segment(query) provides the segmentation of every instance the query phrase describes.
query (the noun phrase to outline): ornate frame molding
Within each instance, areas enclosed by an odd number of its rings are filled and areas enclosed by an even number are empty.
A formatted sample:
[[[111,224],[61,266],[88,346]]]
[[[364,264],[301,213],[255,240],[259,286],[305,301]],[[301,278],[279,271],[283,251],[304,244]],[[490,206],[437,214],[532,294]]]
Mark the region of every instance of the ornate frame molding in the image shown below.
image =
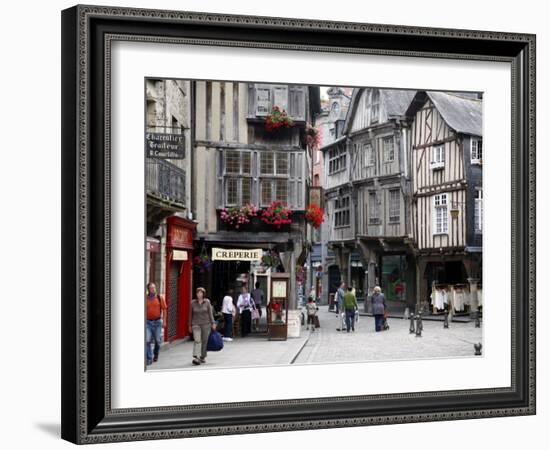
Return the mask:
[[[62,436],[76,443],[91,443],[324,428],[463,419],[535,414],[535,35],[523,34],[296,19],[91,6],[77,6],[63,12],[63,75],[64,79],[63,118],[63,189],[68,191],[63,198],[64,247],[63,252],[63,378],[70,381],[63,387]],[[512,176],[512,255],[512,328],[512,386],[508,388],[327,398],[112,410],[110,394],[110,171],[110,81],[111,43],[117,40],[165,43],[227,46],[459,59],[475,59],[510,62],[512,66],[512,172],[518,176]],[[358,417],[329,417],[312,420],[283,420],[274,422],[197,425],[155,427],[147,422],[154,416],[158,422],[170,414],[241,408],[342,404],[348,401],[407,400],[450,397],[473,399],[477,396],[517,393],[521,384],[528,396],[506,407],[468,408],[439,412],[409,412],[378,415],[374,412]],[[484,41],[499,42],[508,53],[489,54],[389,48],[272,42],[257,40],[156,36],[105,31],[100,40],[92,29],[96,19],[105,19],[116,24],[134,20],[143,24],[160,23],[167,26],[221,27],[232,26],[245,27],[252,36],[255,31],[285,30],[291,39],[302,30],[329,31],[343,37],[350,33],[375,39],[378,46],[389,37],[422,37],[428,39],[450,38],[471,41],[472,48]],[[91,140],[95,131],[91,111],[94,107],[91,94],[99,81],[93,78],[105,68],[102,101],[104,106],[101,161],[91,154]],[[105,359],[102,408],[90,400],[90,394],[97,394],[97,386],[90,376],[90,365],[95,363],[90,352],[91,345],[102,341]],[[101,294],[106,300],[102,317],[103,339],[92,333],[97,322],[89,319],[98,309],[92,310],[92,299],[98,288],[92,282],[100,273],[104,276]],[[103,223],[103,247],[100,252],[92,245],[99,221]],[[98,41],[103,45],[102,67],[98,67]],[[103,171],[102,187],[98,188],[96,175]],[[520,343],[528,350],[517,356]],[[98,208],[106,212],[101,220],[97,216]],[[513,294],[521,291],[528,296],[522,299]],[[515,342],[519,332],[526,342]],[[525,183],[529,190],[517,191]],[[128,418],[133,418],[135,423],[128,425]],[[522,318],[516,314],[522,308]],[[95,267],[101,261],[103,268]]]

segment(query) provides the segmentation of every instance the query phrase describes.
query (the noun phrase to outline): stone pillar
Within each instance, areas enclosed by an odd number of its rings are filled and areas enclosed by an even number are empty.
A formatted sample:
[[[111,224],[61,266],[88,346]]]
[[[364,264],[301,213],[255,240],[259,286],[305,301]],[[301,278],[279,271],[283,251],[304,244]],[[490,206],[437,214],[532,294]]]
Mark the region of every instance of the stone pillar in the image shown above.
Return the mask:
[[[426,286],[425,273],[427,262],[417,256],[416,269],[416,301],[415,303],[417,308],[420,308],[422,302],[426,301],[427,297]]]
[[[477,287],[479,280],[478,278],[468,278],[467,280],[470,286],[470,312],[474,317],[474,319],[478,311],[478,302]]]

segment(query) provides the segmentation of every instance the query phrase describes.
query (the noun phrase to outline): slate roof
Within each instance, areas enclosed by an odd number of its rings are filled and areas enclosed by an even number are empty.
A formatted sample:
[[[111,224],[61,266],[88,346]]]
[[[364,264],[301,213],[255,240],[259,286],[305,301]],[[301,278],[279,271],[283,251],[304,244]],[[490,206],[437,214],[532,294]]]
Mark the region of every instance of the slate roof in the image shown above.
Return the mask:
[[[431,100],[442,117],[449,127],[459,133],[478,136],[482,136],[482,101],[475,98],[469,98],[463,94],[459,94],[431,91],[424,91],[418,93],[407,111],[408,116],[414,114],[425,102],[427,96]]]
[[[379,89],[380,95],[380,102],[384,104],[388,116],[388,118],[404,116],[417,91],[411,90],[383,89]],[[353,116],[362,94],[367,88],[354,88],[344,128],[344,133],[349,133]]]

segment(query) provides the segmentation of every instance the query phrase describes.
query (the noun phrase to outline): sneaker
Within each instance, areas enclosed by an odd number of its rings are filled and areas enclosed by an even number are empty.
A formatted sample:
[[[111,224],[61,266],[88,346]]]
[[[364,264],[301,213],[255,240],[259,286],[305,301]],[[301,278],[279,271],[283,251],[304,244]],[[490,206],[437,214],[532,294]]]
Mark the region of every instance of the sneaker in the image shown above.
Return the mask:
[[[200,363],[201,363],[199,359],[195,358],[193,358],[192,363],[194,365],[200,365]]]
[[[147,360],[147,363],[145,364],[150,365],[152,364],[152,360]]]
[[[153,362],[157,362],[158,360],[158,355],[154,355]]]
[[[199,359],[201,363],[205,363],[206,362],[205,357],[201,357],[203,356],[199,357]]]
[[[223,337],[223,341],[229,342],[233,341],[233,339],[229,337]]]

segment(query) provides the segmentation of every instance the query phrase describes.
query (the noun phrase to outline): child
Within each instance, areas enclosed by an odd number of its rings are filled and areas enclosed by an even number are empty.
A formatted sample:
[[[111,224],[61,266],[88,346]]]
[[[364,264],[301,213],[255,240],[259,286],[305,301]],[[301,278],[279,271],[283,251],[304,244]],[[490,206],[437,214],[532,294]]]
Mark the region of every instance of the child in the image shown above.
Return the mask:
[[[307,319],[306,330],[310,329],[309,328],[309,324],[311,324],[311,330],[315,332],[315,320],[316,312],[318,308],[312,296],[308,296],[308,301],[306,305],[307,315]]]

